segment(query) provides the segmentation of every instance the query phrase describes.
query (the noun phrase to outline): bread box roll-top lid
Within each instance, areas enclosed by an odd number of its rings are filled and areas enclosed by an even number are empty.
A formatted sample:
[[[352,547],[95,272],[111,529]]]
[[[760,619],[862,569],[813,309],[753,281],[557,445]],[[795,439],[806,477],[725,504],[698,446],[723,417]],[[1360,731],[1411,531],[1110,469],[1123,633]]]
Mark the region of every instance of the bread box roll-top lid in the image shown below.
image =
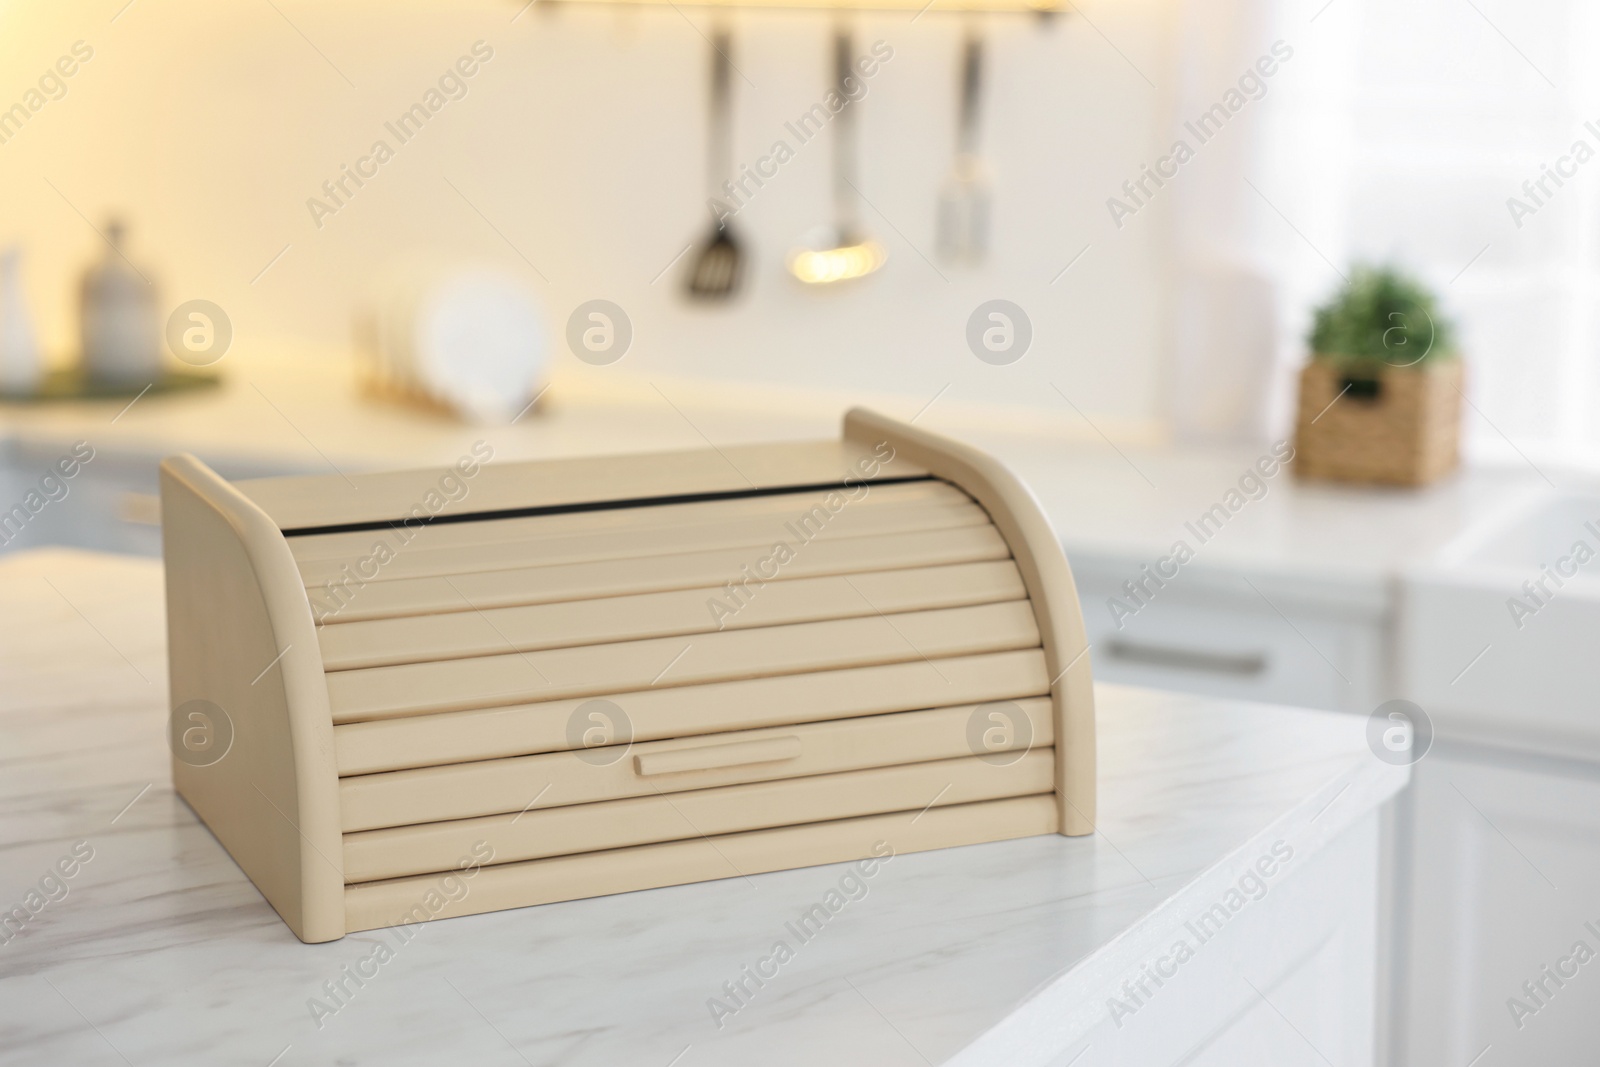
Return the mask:
[[[442,469],[227,482],[190,455],[171,457],[161,466],[176,788],[303,941],[465,914],[1029,835],[1091,833],[1095,816],[1094,717],[1084,629],[1068,563],[1035,498],[1005,467],[976,449],[870,412],[850,411],[840,440],[498,464],[481,445]]]

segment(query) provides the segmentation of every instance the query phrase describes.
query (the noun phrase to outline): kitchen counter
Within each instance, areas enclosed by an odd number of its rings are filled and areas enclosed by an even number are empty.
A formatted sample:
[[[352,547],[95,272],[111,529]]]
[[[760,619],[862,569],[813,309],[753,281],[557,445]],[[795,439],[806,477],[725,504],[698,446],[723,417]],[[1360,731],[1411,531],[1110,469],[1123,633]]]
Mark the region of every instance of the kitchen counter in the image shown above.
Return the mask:
[[[0,949],[0,1064],[381,1064],[454,1062],[692,1066],[707,1064],[1127,1064],[1235,1062],[1240,1040],[1282,1062],[1371,1063],[1377,971],[1377,810],[1408,778],[1368,750],[1364,718],[1099,686],[1100,825],[1090,838],[1045,837],[893,857],[735,1011],[715,1018],[711,1002],[787,934],[788,924],[840,884],[842,864],[440,921],[401,943],[382,930],[316,946],[298,942],[171,788],[166,747],[161,567],[153,561],[52,549],[0,559],[0,908],[13,908],[64,858],[74,873]],[[382,945],[398,944],[361,983],[343,978]],[[325,983],[344,980],[348,994],[330,1003]]]
[[[348,355],[237,353],[220,364],[222,387],[207,392],[126,400],[0,406],[0,453],[26,484],[75,441],[87,440],[109,467],[145,472],[142,492],[153,492],[155,463],[172,452],[192,451],[229,477],[451,465],[480,439],[503,461],[837,436],[847,397],[781,395],[752,388],[606,378],[593,372],[560,381],[537,409],[506,427],[470,427],[441,414],[362,396]],[[1215,586],[1225,595],[1254,597],[1238,580],[1247,573],[1270,595],[1367,613],[1385,611],[1395,576],[1429,559],[1464,529],[1549,486],[1530,466],[1467,469],[1425,490],[1298,484],[1284,471],[1264,480],[1259,499],[1246,497],[1218,535],[1203,543],[1185,526],[1225,499],[1268,448],[1113,445],[1071,407],[976,412],[945,396],[925,405],[879,397],[887,413],[978,444],[1011,465],[1037,493],[1076,566],[1094,567],[1122,582],[1170,551],[1175,540],[1185,538],[1197,551],[1184,583]],[[1594,484],[1586,477],[1545,468],[1561,486]]]
[[[120,493],[108,510],[147,524],[154,518],[155,467],[166,454],[192,451],[229,478],[451,465],[478,441],[487,441],[498,461],[675,449],[837,436],[843,409],[858,401],[981,446],[1009,464],[1039,496],[1074,565],[1114,589],[1156,563],[1182,538],[1196,551],[1181,584],[1193,595],[1260,605],[1245,576],[1274,603],[1372,620],[1390,612],[1394,581],[1409,569],[1429,563],[1463,532],[1553,488],[1589,491],[1600,484],[1591,474],[1527,465],[1469,468],[1421,490],[1298,483],[1283,470],[1261,481],[1205,541],[1192,525],[1229,495],[1271,447],[1113,444],[1069,406],[979,411],[945,396],[923,406],[892,397],[861,400],[828,394],[788,395],[752,387],[606,377],[592,368],[560,379],[536,408],[510,426],[473,427],[438,412],[364,395],[348,353],[291,351],[231,353],[222,364],[220,388],[171,396],[30,405],[0,404],[0,469],[0,492],[16,498],[78,439],[96,448],[96,475],[116,480]],[[17,547],[57,543],[154,554],[158,545],[149,533],[120,541],[85,536],[59,521],[17,540]]]

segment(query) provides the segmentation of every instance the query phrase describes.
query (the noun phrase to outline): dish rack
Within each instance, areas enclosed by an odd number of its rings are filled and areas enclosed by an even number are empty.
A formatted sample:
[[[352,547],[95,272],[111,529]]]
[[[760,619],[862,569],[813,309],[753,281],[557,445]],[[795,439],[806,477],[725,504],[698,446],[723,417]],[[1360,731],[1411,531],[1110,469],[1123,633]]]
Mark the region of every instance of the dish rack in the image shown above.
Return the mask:
[[[173,714],[206,708],[227,749],[200,760],[174,745],[174,786],[303,942],[444,917],[1030,835],[1092,833],[1095,814],[1094,711],[1083,623],[1067,561],[1034,496],[999,462],[963,444],[857,408],[839,440],[518,463],[481,463],[470,455],[450,469],[227,482],[190,455],[162,463],[162,506]]]

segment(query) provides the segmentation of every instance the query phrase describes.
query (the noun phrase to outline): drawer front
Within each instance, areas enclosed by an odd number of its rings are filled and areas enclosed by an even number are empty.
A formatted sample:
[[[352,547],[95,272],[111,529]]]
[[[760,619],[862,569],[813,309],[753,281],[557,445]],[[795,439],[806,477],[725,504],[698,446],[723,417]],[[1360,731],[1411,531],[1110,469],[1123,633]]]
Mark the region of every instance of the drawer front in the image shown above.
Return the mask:
[[[1083,593],[1084,615],[1098,679],[1141,686],[1318,708],[1370,711],[1376,687],[1375,633],[1367,626],[1303,614],[1280,615],[1264,602],[1260,611],[1231,606],[1155,600],[1118,628],[1107,611],[1105,595],[1086,588]]]
[[[976,751],[994,753],[1053,745],[1053,721],[1048,697],[967,705],[643,743],[345,777],[340,785],[343,830],[347,832],[519,812],[623,798],[969,756]]]
[[[486,841],[497,863],[511,862],[803,824],[1052,792],[1054,785],[1054,750],[1036,748],[1011,761],[973,757],[909,764],[624,799],[528,810],[509,820],[502,815],[348,834],[344,837],[345,879],[353,883],[450,870]]]

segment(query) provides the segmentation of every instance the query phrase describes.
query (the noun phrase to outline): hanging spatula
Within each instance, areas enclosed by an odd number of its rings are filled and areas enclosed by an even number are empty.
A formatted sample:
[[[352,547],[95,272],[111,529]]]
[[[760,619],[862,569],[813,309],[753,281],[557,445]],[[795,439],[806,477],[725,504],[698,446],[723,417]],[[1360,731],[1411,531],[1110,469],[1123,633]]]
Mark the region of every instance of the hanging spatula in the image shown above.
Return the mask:
[[[713,36],[707,178],[709,203],[717,203],[722,195],[717,182],[732,178],[732,87],[731,34],[720,30]],[[733,233],[730,218],[715,215],[710,235],[696,257],[689,278],[688,292],[692,297],[709,300],[729,299],[736,293],[742,278],[746,258],[742,246]]]
[[[990,193],[988,169],[978,153],[979,126],[983,72],[983,41],[976,31],[969,31],[964,41],[956,155],[951,173],[941,190],[938,220],[938,249],[946,259],[976,263],[986,255],[989,243]]]

